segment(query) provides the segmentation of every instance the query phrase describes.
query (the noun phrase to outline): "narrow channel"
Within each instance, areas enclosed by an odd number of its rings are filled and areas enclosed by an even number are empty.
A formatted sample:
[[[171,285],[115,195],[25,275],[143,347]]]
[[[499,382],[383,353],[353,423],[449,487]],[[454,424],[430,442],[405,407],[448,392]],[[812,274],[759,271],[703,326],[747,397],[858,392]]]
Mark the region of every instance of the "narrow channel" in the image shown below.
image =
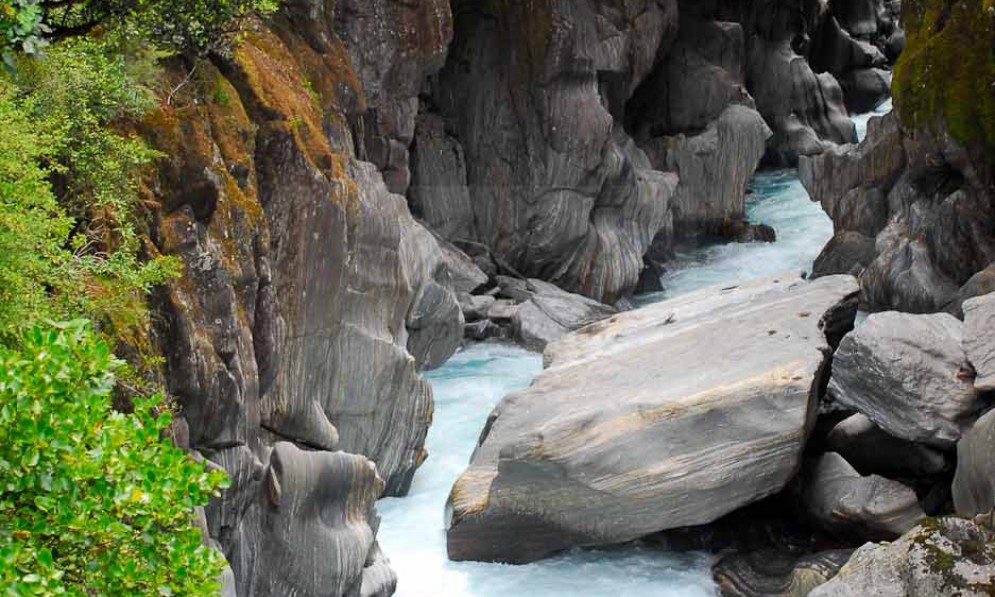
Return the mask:
[[[631,597],[711,597],[717,594],[711,576],[712,558],[703,554],[672,554],[637,545],[607,550],[579,550],[526,566],[456,562],[447,560],[444,509],[452,485],[466,467],[490,410],[510,391],[526,387],[542,368],[542,357],[506,343],[469,344],[443,367],[426,375],[435,389],[435,417],[426,442],[430,457],[417,473],[409,497],[383,499],[378,506],[382,519],[378,538],[399,576],[398,597],[603,597],[610,594]],[[752,180],[746,209],[749,221],[771,225],[777,233],[776,243],[714,244],[679,253],[664,278],[665,292],[640,297],[641,303],[663,300],[715,284],[734,284],[791,271],[805,273],[833,233],[833,224],[802,187],[795,170],[760,172]],[[890,111],[890,101],[871,114],[853,117],[862,140],[870,117]]]

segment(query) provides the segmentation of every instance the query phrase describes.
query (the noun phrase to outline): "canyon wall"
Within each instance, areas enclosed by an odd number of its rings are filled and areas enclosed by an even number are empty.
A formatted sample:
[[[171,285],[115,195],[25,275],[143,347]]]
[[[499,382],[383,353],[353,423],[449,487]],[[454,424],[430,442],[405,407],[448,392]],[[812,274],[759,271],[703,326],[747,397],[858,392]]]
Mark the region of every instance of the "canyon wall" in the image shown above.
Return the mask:
[[[729,236],[745,219],[745,185],[761,160],[780,165],[854,139],[844,103],[853,95],[846,78],[883,64],[873,48],[888,56],[887,3],[873,2],[874,14],[831,12],[824,3],[743,2],[695,3],[670,0],[291,0],[268,22],[250,22],[232,55],[169,60],[161,107],[138,130],[164,155],[148,193],[153,225],[149,252],[177,257],[183,274],[154,297],[169,389],[181,412],[174,434],[180,443],[228,472],[233,485],[206,509],[207,532],[231,561],[238,597],[277,595],[379,595],[392,593],[395,579],[376,543],[376,498],[404,494],[425,457],[424,440],[432,415],[431,388],[418,371],[445,363],[463,338],[464,317],[458,295],[496,284],[495,275],[544,280],[608,304],[632,294],[648,261],[665,261],[674,242],[704,234]],[[828,28],[854,43],[817,54],[840,59],[819,64],[810,38]],[[854,58],[857,45],[872,58]]]

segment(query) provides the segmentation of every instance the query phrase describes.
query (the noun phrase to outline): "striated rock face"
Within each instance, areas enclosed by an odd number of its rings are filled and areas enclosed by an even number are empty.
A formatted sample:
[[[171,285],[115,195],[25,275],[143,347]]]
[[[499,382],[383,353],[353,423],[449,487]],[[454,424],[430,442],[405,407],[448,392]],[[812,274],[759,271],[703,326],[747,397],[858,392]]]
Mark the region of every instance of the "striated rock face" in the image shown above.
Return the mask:
[[[229,58],[169,63],[164,87],[175,91],[140,130],[165,155],[150,191],[158,204],[153,230],[154,250],[178,258],[184,274],[159,294],[160,336],[170,393],[177,397],[192,448],[226,470],[234,484],[206,509],[207,529],[231,562],[238,597],[292,595],[387,595],[393,592],[394,575],[376,544],[375,500],[382,494],[403,495],[424,455],[423,443],[432,412],[431,388],[417,372],[445,361],[461,341],[463,320],[454,292],[483,274],[465,266],[412,217],[392,175],[396,144],[413,138],[418,92],[426,74],[441,65],[452,30],[448,2],[336,2],[293,0],[269,24],[250,23],[244,40]]]
[[[790,556],[780,552],[758,552],[725,556],[714,566],[714,575],[723,597],[806,597],[813,589],[833,578],[853,553],[850,549],[827,551],[805,556]]]
[[[463,0],[454,3],[457,34],[447,63],[433,91],[432,102],[462,146],[473,216],[473,236],[490,247],[496,256],[526,276],[552,281],[565,289],[609,303],[634,289],[642,266],[642,257],[653,238],[671,225],[669,200],[678,180],[654,171],[645,156],[626,136],[619,121],[621,107],[653,65],[662,44],[676,25],[676,2],[659,0],[578,2],[550,0],[528,3]],[[451,200],[443,193],[427,211],[440,211]],[[445,177],[428,177],[429,185],[450,183]],[[425,197],[425,184],[420,184],[419,197]]]
[[[683,135],[655,138],[643,144],[655,168],[676,173],[681,181],[671,201],[675,236],[685,237],[700,233],[718,235],[734,222],[745,219],[746,187],[765,152],[765,143],[772,133],[758,112],[741,104],[727,107],[700,135],[689,137]]]
[[[844,338],[834,359],[829,387],[829,395],[842,405],[858,410],[891,435],[908,441],[919,442],[942,448],[952,448],[977,413],[979,406],[966,356],[962,347],[963,325],[949,314],[915,315],[887,312],[871,315],[866,322]]]
[[[957,452],[958,463],[953,485],[953,498],[956,511],[961,515],[970,516],[992,512],[995,507],[995,478],[992,474],[992,464],[995,460],[995,411],[991,411],[979,419],[958,443]]]
[[[991,594],[995,581],[995,548],[990,533],[969,521],[953,518],[946,518],[928,521],[910,531],[892,544],[866,544],[856,552],[835,578],[811,592],[809,597],[897,597],[958,594],[967,597],[982,597]]]
[[[455,484],[450,499],[448,548],[451,559],[517,562],[531,561],[571,547],[620,543],[664,529],[708,523],[738,508],[780,491],[799,468],[802,449],[812,424],[830,348],[824,332],[852,325],[857,287],[853,278],[840,276],[815,281],[767,281],[733,289],[710,289],[618,316],[576,332],[546,350],[547,369],[529,389],[507,396],[490,416],[469,468]],[[715,345],[729,347],[720,367],[711,367],[704,376],[700,364],[715,361]]]

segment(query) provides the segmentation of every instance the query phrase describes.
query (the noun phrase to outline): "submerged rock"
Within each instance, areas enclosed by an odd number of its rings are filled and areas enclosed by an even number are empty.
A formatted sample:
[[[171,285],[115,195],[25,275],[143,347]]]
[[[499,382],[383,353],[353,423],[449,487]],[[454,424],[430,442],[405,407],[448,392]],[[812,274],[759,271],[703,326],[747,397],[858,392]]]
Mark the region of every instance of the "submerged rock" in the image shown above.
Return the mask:
[[[910,529],[925,516],[912,489],[900,483],[876,475],[862,476],[841,456],[833,452],[822,455],[812,469],[807,471],[801,494],[804,508],[816,522],[828,531],[844,537],[858,537],[862,539],[889,539],[897,537]]]
[[[492,412],[470,465],[453,487],[449,505],[448,548],[450,559],[519,562],[531,561],[571,547],[619,543],[669,528],[709,523],[740,507],[781,491],[796,471],[813,418],[831,348],[822,329],[839,329],[854,310],[836,308],[843,302],[853,300],[858,289],[854,278],[842,276],[815,281],[771,280],[726,289],[712,288],[621,315],[588,327],[546,348],[547,369],[528,389],[506,397]],[[717,361],[716,346],[729,348]]]
[[[810,592],[809,597],[892,597],[958,595],[965,597],[985,597],[991,595],[995,584],[995,542],[990,534],[970,521],[954,518],[945,518],[927,521],[911,530],[892,544],[866,544],[857,551],[834,579]]]
[[[977,412],[978,406],[969,366],[962,346],[963,324],[949,314],[919,315],[886,312],[871,315],[865,323],[845,337],[834,359],[829,387],[830,396],[842,405],[858,410],[891,435],[910,441],[923,443],[944,449],[953,447]]]
[[[768,551],[726,556],[715,565],[713,571],[716,582],[723,597],[807,597],[812,590],[834,577],[851,556],[853,549],[840,549],[805,555],[796,555],[774,551]]]
[[[957,468],[953,483],[953,500],[956,511],[961,515],[970,516],[992,512],[995,507],[995,455],[995,411],[991,411],[978,420],[959,442],[957,448]]]

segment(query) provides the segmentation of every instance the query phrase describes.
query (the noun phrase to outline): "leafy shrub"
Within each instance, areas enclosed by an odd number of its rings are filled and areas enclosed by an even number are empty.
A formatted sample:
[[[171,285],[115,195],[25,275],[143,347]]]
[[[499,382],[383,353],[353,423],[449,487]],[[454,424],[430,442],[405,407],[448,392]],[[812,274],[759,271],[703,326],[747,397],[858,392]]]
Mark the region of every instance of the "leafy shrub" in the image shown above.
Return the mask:
[[[240,18],[253,13],[270,13],[278,7],[279,0],[0,0],[0,42],[5,51],[17,50],[29,54],[35,53],[43,46],[46,37],[64,38],[88,33],[100,26],[127,30],[131,34],[170,50],[203,52],[223,49],[231,33],[237,31]]]
[[[159,397],[136,401],[134,415],[112,411],[110,396],[120,364],[84,321],[33,328],[22,337],[17,349],[0,349],[0,594],[13,595],[201,596],[218,594],[223,558],[212,549],[202,546],[200,533],[192,524],[192,511],[227,483],[222,472],[208,471],[161,437],[171,419],[168,414],[155,415]]]

